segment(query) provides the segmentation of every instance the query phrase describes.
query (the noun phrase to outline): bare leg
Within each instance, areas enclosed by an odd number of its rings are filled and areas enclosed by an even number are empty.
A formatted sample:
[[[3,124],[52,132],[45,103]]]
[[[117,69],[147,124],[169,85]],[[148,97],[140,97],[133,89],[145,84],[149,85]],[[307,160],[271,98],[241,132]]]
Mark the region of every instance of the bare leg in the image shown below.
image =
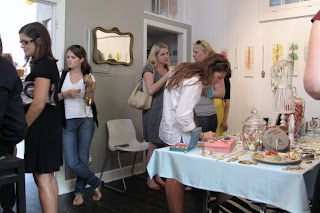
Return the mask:
[[[147,154],[146,163],[148,164],[151,157],[155,149],[159,147],[158,146],[152,143],[149,143],[149,146]],[[148,187],[151,188],[156,189],[160,189],[160,186],[155,182],[154,178],[150,178],[148,174],[147,183]]]
[[[184,185],[182,184],[178,181],[174,179],[168,178],[166,181],[166,192],[167,202],[169,207],[170,213],[183,213],[184,211]]]
[[[51,185],[53,189],[55,195],[57,199],[58,202],[58,194],[59,192],[58,185],[56,179],[53,172],[52,174],[51,172],[51,179],[50,177],[51,183]],[[58,205],[58,204],[57,202],[57,207]]]
[[[36,183],[38,187],[39,196],[42,209],[43,213],[57,213],[58,203],[58,194],[57,183],[53,174],[54,173],[50,173],[40,174],[34,173],[34,178]]]

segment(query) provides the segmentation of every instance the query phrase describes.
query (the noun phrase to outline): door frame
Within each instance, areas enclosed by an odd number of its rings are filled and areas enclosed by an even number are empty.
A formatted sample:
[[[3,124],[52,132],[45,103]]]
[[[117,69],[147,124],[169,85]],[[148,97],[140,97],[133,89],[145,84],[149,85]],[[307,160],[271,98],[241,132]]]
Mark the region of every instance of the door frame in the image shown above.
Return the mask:
[[[62,70],[64,66],[65,48],[65,10],[66,0],[33,0],[39,3],[52,5],[53,7],[52,28],[51,26],[52,38],[51,36],[52,44],[52,51],[55,58],[58,59],[57,65],[59,70]],[[66,181],[65,176],[65,162],[63,164],[58,172],[55,172],[55,176],[59,187],[59,195],[63,194],[68,193],[73,190],[74,184],[75,181]]]
[[[144,19],[144,25],[143,46],[143,64],[145,65],[147,61],[147,36],[148,26],[151,26],[159,28],[169,32],[177,34],[177,54],[178,52],[177,59],[177,64],[187,61],[187,29],[180,28],[175,26],[166,24],[152,20],[148,19]]]

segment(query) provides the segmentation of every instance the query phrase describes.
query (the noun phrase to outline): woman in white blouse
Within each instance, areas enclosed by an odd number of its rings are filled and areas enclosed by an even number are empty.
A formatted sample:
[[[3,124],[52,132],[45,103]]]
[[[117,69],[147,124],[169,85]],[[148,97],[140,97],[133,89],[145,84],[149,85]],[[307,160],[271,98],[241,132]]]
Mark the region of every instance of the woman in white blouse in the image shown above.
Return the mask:
[[[177,66],[174,70],[169,72],[169,76],[164,93],[163,104],[163,110],[162,119],[160,125],[159,136],[167,145],[172,145],[181,141],[187,143],[190,141],[191,133],[196,127],[194,120],[194,107],[199,102],[202,90],[202,85],[212,85],[222,82],[226,76],[231,73],[230,64],[226,57],[220,54],[215,54],[208,57],[204,60],[200,62],[190,63],[183,63]],[[166,192],[167,200],[170,212],[179,213],[183,213],[184,185],[172,178],[168,178],[166,181]],[[215,136],[215,132],[209,131],[200,133],[202,139],[206,140]]]
[[[94,190],[94,196],[91,198],[95,201],[99,201],[102,196],[100,189],[102,183],[98,177],[89,169],[89,151],[95,130],[95,125],[98,125],[96,105],[95,106],[94,98],[96,83],[95,79],[91,72],[91,67],[88,62],[86,50],[81,45],[72,45],[66,50],[66,55],[68,68],[62,72],[61,79],[60,78],[59,98],[61,106],[63,133],[63,156],[68,167],[77,174],[77,177],[75,185],[73,205],[78,206],[83,204],[84,200],[84,193],[88,183]],[[89,92],[91,101],[87,101],[85,97],[85,92]]]

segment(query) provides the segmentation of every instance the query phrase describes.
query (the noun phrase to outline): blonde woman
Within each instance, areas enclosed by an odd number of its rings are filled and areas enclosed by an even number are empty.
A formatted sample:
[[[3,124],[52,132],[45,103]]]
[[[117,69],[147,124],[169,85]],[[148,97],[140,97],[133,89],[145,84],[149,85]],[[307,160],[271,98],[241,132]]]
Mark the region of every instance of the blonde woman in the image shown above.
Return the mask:
[[[159,137],[159,129],[160,123],[162,116],[163,96],[164,86],[167,80],[170,63],[168,48],[166,44],[160,42],[156,42],[152,47],[148,59],[147,63],[143,70],[142,76],[144,80],[146,90],[149,94],[153,96],[151,109],[143,111],[143,136],[145,140],[149,142],[149,147],[147,155],[147,163],[148,163],[154,150],[157,148],[165,146],[165,144]],[[159,190],[163,187],[165,187],[165,183],[162,178],[157,175],[154,177],[148,177],[147,181],[147,185],[150,189],[155,190]]]
[[[210,84],[206,85],[203,85],[201,96],[199,103],[195,106],[195,110],[199,124],[203,131],[211,131],[215,132],[218,124],[217,116],[217,112],[213,102],[213,98],[218,98],[222,99],[224,97],[225,93],[224,80],[214,85]],[[200,62],[210,56],[215,54],[215,52],[207,41],[203,40],[197,40],[193,45],[193,55],[195,62]]]

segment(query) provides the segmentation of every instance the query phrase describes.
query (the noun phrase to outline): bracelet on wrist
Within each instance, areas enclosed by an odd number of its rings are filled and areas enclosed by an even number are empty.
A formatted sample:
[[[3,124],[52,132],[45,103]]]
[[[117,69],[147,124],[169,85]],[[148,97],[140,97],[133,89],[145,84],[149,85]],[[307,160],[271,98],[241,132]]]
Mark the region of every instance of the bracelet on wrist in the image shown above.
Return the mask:
[[[61,92],[62,98],[64,99],[65,98],[63,94],[63,92]]]

